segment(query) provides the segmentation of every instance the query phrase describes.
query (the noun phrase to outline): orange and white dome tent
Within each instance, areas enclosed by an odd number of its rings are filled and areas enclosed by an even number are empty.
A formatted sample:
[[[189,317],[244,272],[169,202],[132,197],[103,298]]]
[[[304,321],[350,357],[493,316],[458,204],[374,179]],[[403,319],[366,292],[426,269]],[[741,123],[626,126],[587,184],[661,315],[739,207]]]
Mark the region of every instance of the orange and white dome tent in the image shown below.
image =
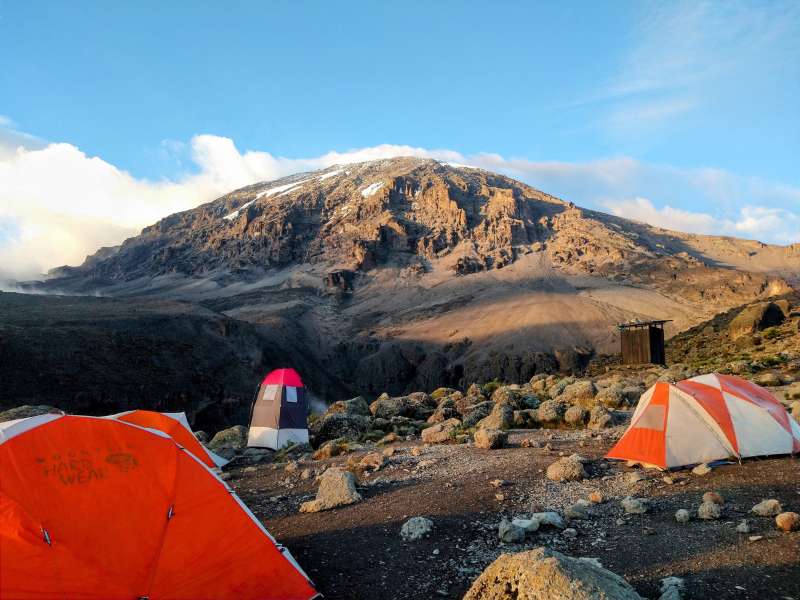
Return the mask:
[[[179,446],[167,434],[114,419],[50,414],[0,424],[0,598],[11,600],[70,598],[92,600],[289,599],[306,600],[319,596],[287,550],[280,547],[226,484],[190,452]]]
[[[230,462],[205,448],[194,435],[185,414],[181,412],[171,413],[163,413],[145,410],[134,410],[116,414],[109,417],[144,427],[155,429],[167,434],[178,444],[187,450],[209,467],[221,467]]]
[[[788,413],[784,406],[765,389],[751,382],[734,376],[718,374],[708,374],[674,383],[658,382],[642,395],[626,432],[605,457],[614,459],[627,460],[666,469],[734,457],[739,458],[796,453],[800,451],[800,426]]]

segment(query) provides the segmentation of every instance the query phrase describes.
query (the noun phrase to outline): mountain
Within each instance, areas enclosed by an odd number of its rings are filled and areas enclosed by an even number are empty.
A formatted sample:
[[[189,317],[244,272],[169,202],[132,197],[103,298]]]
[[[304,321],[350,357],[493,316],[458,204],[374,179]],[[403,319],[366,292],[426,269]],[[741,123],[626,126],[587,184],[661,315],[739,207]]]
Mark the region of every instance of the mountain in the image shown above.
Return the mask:
[[[297,348],[328,377],[320,392],[329,396],[342,387],[365,394],[423,389],[496,377],[509,381],[524,380],[537,371],[582,367],[593,353],[614,351],[618,343],[616,323],[633,319],[672,319],[667,334],[677,333],[731,307],[787,292],[800,282],[800,243],[784,248],[740,239],[674,232],[579,207],[500,174],[426,159],[400,158],[333,167],[245,187],[196,208],[164,218],[116,248],[105,248],[78,267],[60,267],[45,281],[32,285],[37,291],[178,300],[198,305],[219,315],[288,334],[275,342]]]

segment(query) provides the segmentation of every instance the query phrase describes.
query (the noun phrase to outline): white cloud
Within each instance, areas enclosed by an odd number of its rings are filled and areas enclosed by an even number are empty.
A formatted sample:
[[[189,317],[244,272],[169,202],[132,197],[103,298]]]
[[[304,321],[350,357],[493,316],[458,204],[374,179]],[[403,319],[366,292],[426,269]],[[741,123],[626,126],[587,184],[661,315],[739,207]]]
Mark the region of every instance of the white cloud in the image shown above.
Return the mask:
[[[648,199],[639,197],[628,200],[606,200],[602,205],[611,213],[618,216],[643,222],[663,228],[693,233],[756,238],[770,237],[774,241],[787,244],[800,241],[800,215],[783,209],[758,206],[743,206],[734,219],[718,218],[706,213],[688,211],[674,208],[668,205],[658,208]]]
[[[625,157],[578,163],[531,161],[492,154],[463,155],[453,150],[387,145],[330,153],[310,158],[286,158],[259,151],[240,152],[229,138],[201,134],[188,143],[189,153],[200,172],[177,180],[150,181],[139,179],[100,158],[88,156],[73,145],[61,143],[20,148],[0,156],[0,275],[22,278],[32,277],[54,266],[80,263],[100,246],[117,244],[146,226],[171,213],[189,209],[247,184],[275,179],[293,173],[324,168],[328,166],[398,156],[427,157],[506,173],[545,191],[589,207],[605,207],[624,216],[682,230],[756,237],[765,241],[783,243],[800,242],[800,189],[713,169],[680,169],[670,166],[649,164]],[[180,143],[163,144],[165,151],[185,151]]]
[[[670,206],[665,206],[659,209],[654,206],[651,201],[645,198],[638,197],[633,199],[617,201],[608,200],[603,203],[604,207],[611,213],[617,216],[646,223],[666,229],[695,233],[719,233],[718,224],[711,215],[703,213],[695,213],[674,208]]]

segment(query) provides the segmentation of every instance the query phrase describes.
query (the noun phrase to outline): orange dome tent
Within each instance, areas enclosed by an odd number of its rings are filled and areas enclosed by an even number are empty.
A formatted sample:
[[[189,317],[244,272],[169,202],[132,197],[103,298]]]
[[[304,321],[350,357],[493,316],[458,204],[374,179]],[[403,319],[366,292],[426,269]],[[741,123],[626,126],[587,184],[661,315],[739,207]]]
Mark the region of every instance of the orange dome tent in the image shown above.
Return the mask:
[[[0,597],[7,600],[78,598],[89,600],[291,599],[308,600],[318,595],[286,549],[279,546],[224,482],[193,455],[165,434],[115,419],[48,414],[0,424]]]
[[[734,376],[718,374],[708,374],[674,383],[659,382],[643,394],[632,417],[631,424],[617,444],[607,453],[607,458],[633,461],[662,468],[672,468],[734,457],[739,458],[796,453],[800,451],[800,425],[790,417],[784,406],[765,389],[751,382]]]
[[[155,429],[163,432],[172,437],[174,441],[187,450],[211,468],[224,466],[228,461],[206,449],[195,437],[187,420],[185,413],[165,413],[143,410],[134,410],[117,414],[110,417],[144,427]]]

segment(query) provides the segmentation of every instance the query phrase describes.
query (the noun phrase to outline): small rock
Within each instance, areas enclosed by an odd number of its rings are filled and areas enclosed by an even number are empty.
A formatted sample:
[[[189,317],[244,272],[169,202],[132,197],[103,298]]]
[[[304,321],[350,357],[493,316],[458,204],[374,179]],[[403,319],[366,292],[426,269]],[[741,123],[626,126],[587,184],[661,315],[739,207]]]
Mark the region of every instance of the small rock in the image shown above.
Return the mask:
[[[538,448],[542,445],[536,440],[531,438],[527,438],[523,439],[520,445],[524,448]]]
[[[739,533],[747,534],[751,532],[751,529],[749,524],[747,520],[743,520],[736,526],[736,531]]]
[[[497,493],[495,494],[495,498],[497,501],[501,501],[501,502],[505,500],[505,495],[502,493]]]
[[[598,504],[603,503],[605,500],[604,495],[599,491],[594,491],[589,494],[589,500],[591,503]]]
[[[494,479],[489,482],[492,487],[498,488],[506,486],[509,482],[506,481],[501,479]]]
[[[749,536],[748,540],[751,542],[755,542],[763,539],[763,536],[757,535],[753,535],[755,536]]]
[[[589,514],[587,510],[585,505],[581,503],[577,503],[567,507],[564,511],[564,515],[567,519],[572,520],[584,520],[589,518]]]
[[[760,516],[776,516],[782,512],[782,507],[779,501],[775,499],[766,499],[752,507],[751,512]]]
[[[540,525],[545,525],[563,529],[567,526],[561,516],[557,512],[551,511],[544,512],[534,513],[531,517],[531,519],[535,519]]]
[[[435,465],[435,461],[431,459],[421,460],[416,466],[416,469],[421,470],[421,469],[425,469],[434,465]]]
[[[298,463],[295,461],[290,461],[285,465],[284,470],[285,472],[291,474],[297,472],[299,467],[298,468]]]
[[[775,518],[777,528],[785,532],[791,532],[800,529],[800,515],[795,512],[784,512],[777,515]]]
[[[414,456],[420,456],[423,452],[423,448],[419,446],[414,446],[413,448],[412,446],[410,453]]]
[[[562,536],[569,539],[574,539],[577,537],[578,533],[574,528],[568,528],[564,530],[563,529]]]
[[[690,514],[688,510],[684,509],[678,509],[675,514],[675,520],[679,523],[685,523],[689,522],[690,518]]]
[[[500,540],[505,543],[518,543],[524,541],[526,531],[521,527],[512,523],[505,519],[503,519],[498,526],[498,532]]]
[[[702,501],[705,502],[711,502],[720,505],[724,505],[724,500],[723,496],[718,493],[713,491],[710,491],[703,494]]]
[[[720,518],[722,512],[719,504],[709,501],[703,501],[698,508],[698,518],[705,520],[715,520]]]
[[[685,583],[682,578],[674,577],[668,577],[661,580],[661,585],[659,590],[660,594],[659,600],[682,600],[685,587]]]
[[[535,532],[539,529],[540,523],[537,519],[528,519],[516,518],[512,520],[512,524],[523,529],[527,533]]]
[[[704,476],[710,473],[712,469],[705,463],[701,463],[703,464],[698,465],[692,469],[692,474],[700,476]]]
[[[672,477],[668,476],[661,477],[663,482],[668,485],[673,485],[674,483],[674,481]]]
[[[570,455],[572,456],[562,458],[551,464],[547,469],[546,474],[548,478],[554,481],[576,481],[586,478],[588,475],[584,468],[581,458],[577,454]]]
[[[429,536],[433,528],[433,521],[427,518],[418,516],[410,518],[402,525],[400,534],[402,539],[405,541],[415,541]]]
[[[303,480],[307,480],[311,478],[312,474],[310,468],[307,468],[300,472],[300,478]]]
[[[634,498],[629,496],[624,498],[621,503],[623,508],[627,514],[643,514],[648,512],[648,505],[646,500],[641,498]]]

